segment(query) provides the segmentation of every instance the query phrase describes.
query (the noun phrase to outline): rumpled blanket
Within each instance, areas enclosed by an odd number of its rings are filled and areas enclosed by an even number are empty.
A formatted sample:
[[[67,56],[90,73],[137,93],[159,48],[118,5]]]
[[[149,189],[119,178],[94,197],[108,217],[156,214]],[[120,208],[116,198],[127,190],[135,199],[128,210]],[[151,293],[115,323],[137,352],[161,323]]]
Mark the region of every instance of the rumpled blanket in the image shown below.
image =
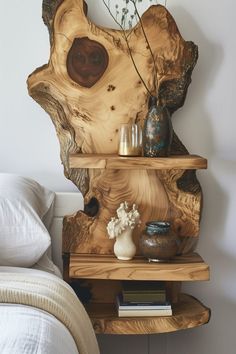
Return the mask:
[[[53,315],[67,327],[74,339],[80,354],[99,354],[99,350],[95,334],[90,320],[83,306],[69,285],[58,277],[45,272],[31,269],[25,269],[24,271],[20,272],[18,268],[10,267],[0,267],[6,270],[0,272],[0,302],[3,303],[20,304],[34,307],[45,311]]]

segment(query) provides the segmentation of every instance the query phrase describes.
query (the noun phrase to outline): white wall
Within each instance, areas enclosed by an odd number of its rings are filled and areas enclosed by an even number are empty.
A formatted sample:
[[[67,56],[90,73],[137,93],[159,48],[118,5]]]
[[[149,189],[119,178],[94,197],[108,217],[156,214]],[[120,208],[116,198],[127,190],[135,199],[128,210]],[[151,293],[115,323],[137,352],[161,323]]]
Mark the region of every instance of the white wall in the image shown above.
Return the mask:
[[[59,154],[59,146],[54,127],[48,115],[43,111],[39,105],[28,96],[26,81],[29,74],[38,67],[46,63],[49,57],[49,39],[47,29],[44,25],[41,18],[42,9],[41,11],[42,4],[41,0],[7,1],[0,0],[1,7],[0,20],[0,51],[1,55],[0,62],[0,99],[1,104],[0,119],[1,123],[0,136],[0,171],[5,172],[13,172],[34,178],[51,189],[63,191],[76,190],[73,186],[72,182],[66,180],[64,176]]]
[[[184,0],[168,0],[167,6],[174,17],[184,38],[195,42],[199,47],[200,56],[193,74],[193,78],[184,107],[173,115],[173,123],[175,130],[190,152],[199,154],[209,158],[209,167],[207,171],[199,171],[198,176],[204,190],[204,207],[200,239],[198,250],[211,267],[211,281],[207,283],[186,284],[184,288],[200,299],[212,309],[212,317],[209,324],[200,328],[167,335],[114,337],[103,336],[99,338],[103,354],[192,354],[235,354],[236,336],[236,244],[234,223],[236,206],[236,197],[235,176],[236,170],[235,107],[234,100],[236,76],[235,65],[236,61],[235,22],[236,2],[232,0],[200,0],[196,1]],[[59,156],[59,146],[53,125],[47,115],[27,94],[26,78],[35,68],[47,62],[49,51],[48,33],[41,19],[41,0],[7,1],[0,0],[1,7],[0,20],[0,93],[1,103],[0,120],[1,124],[0,135],[0,171],[13,172],[32,177],[51,189],[59,191],[71,191],[76,190],[72,183],[65,179]],[[90,8],[89,15],[94,21],[103,25],[111,25],[111,20],[101,6],[102,0],[86,0]]]

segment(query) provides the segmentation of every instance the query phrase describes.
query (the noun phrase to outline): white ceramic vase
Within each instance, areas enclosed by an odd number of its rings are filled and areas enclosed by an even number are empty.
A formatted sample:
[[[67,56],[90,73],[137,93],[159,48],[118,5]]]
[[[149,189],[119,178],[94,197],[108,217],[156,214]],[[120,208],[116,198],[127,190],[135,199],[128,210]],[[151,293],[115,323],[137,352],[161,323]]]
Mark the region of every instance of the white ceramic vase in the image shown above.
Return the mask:
[[[129,227],[127,227],[121,234],[116,237],[116,241],[114,245],[114,253],[118,259],[123,260],[129,260],[133,258],[136,252],[136,247],[134,243],[132,238],[132,234],[133,230]]]

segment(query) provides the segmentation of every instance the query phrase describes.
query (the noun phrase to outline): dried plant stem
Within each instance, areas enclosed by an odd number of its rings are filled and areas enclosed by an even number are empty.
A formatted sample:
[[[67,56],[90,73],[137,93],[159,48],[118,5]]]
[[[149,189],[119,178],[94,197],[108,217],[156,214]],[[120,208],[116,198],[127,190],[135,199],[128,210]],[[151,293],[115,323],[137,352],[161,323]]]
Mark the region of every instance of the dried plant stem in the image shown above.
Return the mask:
[[[129,0],[133,3],[135,10],[136,13],[140,22],[140,23],[144,37],[148,46],[148,48],[150,52],[152,58],[154,70],[155,76],[154,87],[155,85],[155,92],[157,93],[158,84],[157,79],[156,61],[148,39],[144,28],[143,23],[138,11],[137,6],[134,0]]]
[[[109,13],[117,25],[121,28],[123,35],[124,38],[126,42],[129,53],[131,59],[135,69],[139,77],[145,88],[151,97],[152,95],[152,94],[150,90],[149,90],[140,73],[139,72],[139,71],[134,60],[131,49],[129,45],[128,38],[126,32],[122,26],[117,20],[112,13],[109,7],[105,1],[106,0],[103,0],[103,2]]]

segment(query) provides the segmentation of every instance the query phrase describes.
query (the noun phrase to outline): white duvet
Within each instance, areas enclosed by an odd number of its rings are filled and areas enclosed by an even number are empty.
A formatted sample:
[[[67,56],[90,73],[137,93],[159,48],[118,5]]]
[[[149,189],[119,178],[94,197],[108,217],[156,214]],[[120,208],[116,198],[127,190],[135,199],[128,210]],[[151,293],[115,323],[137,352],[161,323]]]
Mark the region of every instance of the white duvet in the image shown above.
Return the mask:
[[[78,352],[74,341],[71,335],[65,326],[61,322],[51,315],[41,310],[27,306],[21,305],[4,305],[0,304],[0,353],[5,354],[78,354]]]
[[[94,333],[90,321],[81,304],[77,300],[70,288],[64,281],[51,274],[33,269],[29,269],[9,267],[0,267],[0,354],[98,354],[99,352]],[[36,301],[34,306],[31,305]],[[20,301],[18,305],[18,297]]]

